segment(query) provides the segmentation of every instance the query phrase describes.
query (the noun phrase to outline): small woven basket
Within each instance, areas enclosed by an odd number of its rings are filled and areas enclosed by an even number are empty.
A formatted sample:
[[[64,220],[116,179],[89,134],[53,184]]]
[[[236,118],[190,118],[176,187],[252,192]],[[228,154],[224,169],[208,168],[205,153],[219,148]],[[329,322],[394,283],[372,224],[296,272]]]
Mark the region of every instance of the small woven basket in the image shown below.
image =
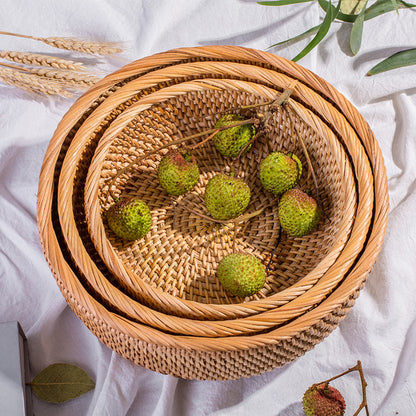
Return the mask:
[[[207,47],[177,50],[147,58],[129,65],[105,79],[79,99],[60,124],[46,154],[39,185],[38,221],[41,240],[47,260],[67,301],[82,320],[101,340],[128,359],[157,371],[187,378],[210,379],[228,379],[257,374],[295,359],[329,334],[350,308],[375,260],[381,246],[387,218],[387,190],[384,168],[379,148],[368,126],[354,108],[327,83],[297,65],[273,55],[243,48],[221,47]],[[312,104],[300,93],[292,98],[297,114],[303,114],[302,121],[316,132],[330,128],[338,138],[348,156],[355,179],[360,209],[356,210],[352,231],[347,233],[349,242],[343,245],[327,272],[336,273],[331,280],[325,272],[309,288],[300,287],[301,293],[297,296],[292,293],[292,302],[300,306],[296,314],[288,313],[286,318],[278,303],[264,307],[266,297],[235,304],[224,296],[215,303],[210,303],[214,297],[196,297],[198,305],[194,329],[194,337],[175,335],[156,329],[155,318],[162,319],[167,328],[171,325],[170,316],[148,308],[141,310],[142,315],[151,313],[151,320],[144,325],[144,317],[133,319],[136,307],[144,306],[125,295],[127,304],[119,301],[124,288],[120,286],[120,276],[111,274],[85,232],[80,241],[67,239],[69,234],[87,230],[82,202],[76,212],[80,200],[87,194],[80,191],[94,153],[82,140],[84,134],[98,127],[93,140],[96,146],[101,136],[105,134],[104,124],[135,121],[126,111],[132,102],[141,100],[128,84],[142,79],[163,68],[170,68],[174,74],[176,67],[192,61],[206,67],[206,72],[219,61],[232,64],[238,62],[252,68],[253,74],[263,69],[286,74],[322,98],[312,113],[304,105]],[[211,322],[203,333],[203,307],[212,307],[217,315],[222,308],[240,316],[252,315],[252,321],[245,319],[245,330],[251,325],[254,336],[241,335],[238,319],[228,319],[227,330],[234,328],[227,337],[214,332],[222,322]],[[92,285],[90,269],[86,268],[80,273],[79,259],[74,253],[74,243],[78,243],[105,277],[105,281],[118,290],[112,293],[112,303],[105,293],[110,287],[103,288],[99,280]],[[75,227],[66,216],[63,208],[66,188],[70,190],[73,203]],[[73,159],[77,151],[68,152],[68,147],[73,145],[78,134],[82,154]],[[260,316],[265,309],[275,320],[265,333],[262,324],[269,315]],[[65,168],[71,161],[81,168],[79,175],[68,174]],[[178,299],[177,306],[196,301],[179,297],[175,291],[167,291],[170,297]],[[315,290],[319,297],[316,304],[306,298]],[[177,318],[175,325],[190,324],[191,320]],[[110,98],[114,91],[123,90],[124,96],[120,93],[113,103]],[[290,290],[297,282],[288,281],[288,289],[277,288],[275,292]],[[244,305],[258,302],[261,307],[246,310]],[[263,87],[266,83],[263,73],[256,82]],[[190,334],[177,325],[177,333]],[[158,307],[162,302],[151,302],[147,305]],[[348,265],[342,270],[342,263],[337,263],[341,258]],[[91,235],[97,230],[90,222]],[[187,76],[176,73],[182,82]],[[149,89],[143,96],[158,91]],[[166,82],[165,89],[176,82]],[[254,75],[245,76],[252,82]],[[228,72],[224,78],[231,78]]]

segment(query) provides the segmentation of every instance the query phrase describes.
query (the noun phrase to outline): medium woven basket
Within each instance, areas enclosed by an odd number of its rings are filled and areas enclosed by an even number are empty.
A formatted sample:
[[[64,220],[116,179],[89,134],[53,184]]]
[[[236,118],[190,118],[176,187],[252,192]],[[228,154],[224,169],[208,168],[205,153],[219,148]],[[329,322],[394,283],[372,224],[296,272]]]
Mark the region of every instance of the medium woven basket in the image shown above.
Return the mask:
[[[251,310],[258,311],[262,307],[266,309],[286,302],[295,296],[299,296],[302,290],[304,291],[317,281],[319,274],[325,271],[324,267],[328,267],[334,260],[342,245],[341,246],[342,241],[337,241],[339,245],[334,247],[333,251],[329,253],[325,253],[325,250],[321,250],[320,254],[323,258],[322,264],[311,273],[305,279],[306,268],[312,266],[314,261],[319,260],[319,249],[316,247],[318,242],[325,247],[325,243],[328,243],[328,238],[323,238],[323,234],[320,234],[318,238],[315,234],[309,241],[304,239],[302,242],[302,247],[304,247],[302,265],[299,265],[301,257],[299,255],[301,246],[295,242],[295,246],[290,247],[294,253],[290,253],[286,248],[287,254],[280,257],[288,259],[292,258],[296,259],[290,264],[281,266],[286,268],[286,275],[283,283],[287,286],[290,281],[292,281],[292,286],[282,292],[277,291],[276,296],[270,296],[265,300],[268,302],[256,302],[252,304],[245,303],[243,312],[241,313],[247,314],[248,307],[253,309]],[[91,141],[92,141],[91,137],[96,137],[87,134],[85,129],[82,129],[82,133],[75,137],[67,156],[67,164],[64,163],[64,169],[63,180],[65,187],[61,194],[62,194],[61,201],[65,201],[71,197],[73,178],[76,172],[82,171],[82,168],[72,163],[80,154],[84,154],[84,148],[80,146],[80,140],[84,142],[84,146],[87,146],[86,141],[89,147]],[[106,239],[99,222],[101,215],[96,216],[94,225],[90,229],[93,239],[96,243],[96,246],[100,254],[103,254],[105,259],[109,260],[105,252],[101,253],[101,245],[106,242]],[[209,305],[202,305],[202,319],[206,319],[208,316],[208,311],[214,309],[214,313],[222,319],[226,316],[233,316],[236,314],[240,313],[240,309],[232,307],[227,310],[223,307],[219,310],[212,307]],[[65,228],[69,230],[75,230],[76,222],[73,218],[74,212],[78,212],[78,207],[71,211],[71,208],[68,204],[62,203],[62,222],[65,224]],[[189,312],[194,317],[196,308],[201,308],[201,306],[193,304],[188,302],[184,305],[180,302],[177,313],[181,315],[185,315]],[[166,310],[170,313],[175,312],[175,302],[178,300],[167,297],[163,297],[163,301],[168,304],[159,306],[159,309]],[[209,292],[214,292],[214,294],[209,301],[219,302],[217,300],[225,295],[218,296],[219,290],[212,290],[215,286],[219,287],[215,279],[209,283],[205,283],[205,287],[209,287]],[[83,253],[77,253],[76,249],[83,246],[77,241],[71,244],[75,248],[74,253],[79,263],[83,264],[83,261],[88,257]],[[369,219],[371,215],[371,198],[365,198],[362,203],[367,205],[367,209],[361,210],[361,214],[367,215]],[[114,130],[113,126],[118,123],[113,122],[108,130],[103,137],[109,137],[111,142],[113,140]],[[89,204],[95,201],[95,197],[91,196],[91,192],[87,192],[85,197],[87,212]],[[351,199],[354,191],[353,187],[350,183],[346,183],[347,191],[350,199],[348,203],[351,203]],[[153,273],[154,276],[159,279],[159,283],[163,279],[168,280],[169,276],[165,273]],[[182,83],[181,86],[175,88],[174,94],[178,94],[178,91],[182,88],[181,94],[186,93],[186,87],[182,87]],[[344,243],[348,228],[340,227],[340,234],[344,237]],[[136,292],[140,295],[144,294],[140,290],[140,286],[138,289],[133,286],[133,296]],[[367,166],[367,173],[360,172],[362,177],[368,177],[371,173],[369,173],[369,166]],[[367,186],[367,191],[362,194],[369,193],[370,186],[367,181],[364,181],[364,187]],[[127,278],[127,282],[134,285],[136,276],[133,276],[131,280]],[[107,263],[114,272],[113,267],[115,263],[110,259]],[[130,112],[135,114],[137,106],[129,107]],[[338,210],[338,214],[341,215],[348,212],[348,209],[343,210]],[[159,253],[158,257],[162,257],[165,259],[170,257],[165,255],[165,253]],[[334,188],[335,178],[333,175],[331,182],[330,187]],[[129,145],[129,148],[133,148],[133,155],[137,150],[137,146]],[[298,273],[298,281],[295,280],[293,270],[297,271]],[[98,167],[96,163],[90,170],[94,173]],[[117,101],[117,92],[114,92],[111,98]],[[273,286],[278,289],[281,285],[278,280]],[[129,118],[124,115],[127,111],[123,115],[122,120],[122,124]],[[144,123],[136,123],[136,126],[142,125],[149,126],[148,122]],[[276,224],[276,219],[271,219],[270,225]],[[156,294],[156,299],[160,298],[162,294],[160,292]],[[131,252],[131,245],[126,247],[126,251]],[[161,91],[162,96],[169,94],[164,90]],[[158,121],[159,125],[161,119],[160,115],[155,117]],[[146,103],[142,105],[147,108],[149,101],[145,99]],[[93,113],[90,118],[98,119],[98,117]],[[72,242],[74,237],[71,235],[67,238]],[[155,192],[151,191],[152,198],[155,199]],[[95,233],[101,234],[98,238],[94,238]],[[157,79],[161,76],[157,70],[158,74],[154,76]],[[66,225],[67,221],[72,221],[72,225]],[[322,177],[330,176],[327,171]],[[132,128],[128,129],[128,133],[134,132]],[[271,233],[277,235],[277,231],[271,230]],[[123,86],[123,95],[125,95],[126,88]],[[184,294],[183,287],[184,285],[182,281],[182,287],[180,290]],[[153,304],[152,300],[148,301],[146,298],[144,301]],[[92,266],[86,265],[85,267],[90,270]],[[224,93],[220,93],[221,100],[224,96]],[[165,126],[162,126],[161,130],[166,131]],[[83,165],[90,163],[83,160]],[[123,271],[122,266],[118,265],[119,269]],[[361,236],[365,235],[365,231],[361,232]],[[90,187],[87,178],[87,188]],[[362,221],[363,224],[368,223],[368,221]],[[190,118],[186,117],[186,121],[188,122]],[[77,238],[77,232],[75,231],[75,238]],[[276,237],[274,239],[270,239],[272,244]],[[189,220],[189,214],[185,217]],[[124,133],[125,136],[130,137],[126,133]],[[329,159],[324,157],[318,159]],[[343,194],[340,198],[342,200],[344,196]],[[132,259],[134,262],[134,255],[132,255]],[[121,147],[118,143],[117,148]],[[152,185],[151,180],[150,182],[150,188]],[[180,283],[181,279],[176,280]],[[336,228],[333,226],[332,231]],[[323,296],[324,292],[319,295]],[[84,125],[88,125],[87,121]],[[253,178],[257,178],[255,174]],[[344,178],[342,174],[340,178]],[[333,234],[330,238],[334,238]],[[153,252],[157,252],[156,248]],[[300,275],[303,279],[299,279]],[[143,128],[148,129],[148,126]],[[282,281],[281,277],[277,276]],[[196,279],[193,280],[199,283]],[[188,74],[188,71],[184,72]],[[135,86],[131,88],[137,88]],[[242,91],[240,88],[240,94]],[[191,106],[192,109],[195,106]],[[94,124],[92,128],[95,128]],[[325,165],[324,168],[328,168]],[[334,199],[338,199],[335,196]],[[362,237],[362,243],[364,238]],[[98,280],[102,280],[99,277]],[[226,300],[229,301],[228,297]],[[307,249],[309,249],[309,254]],[[136,130],[138,130],[138,126]],[[88,212],[87,217],[88,219]]]
[[[299,66],[270,54],[236,47],[205,47],[171,51],[138,61],[109,76],[78,100],[61,122],[48,149],[42,169],[39,188],[38,220],[41,239],[47,260],[67,301],[82,320],[101,340],[128,359],[157,371],[187,378],[210,379],[228,379],[257,374],[295,359],[329,334],[350,308],[375,260],[381,246],[387,219],[387,188],[382,158],[376,142],[368,126],[354,108],[328,84]],[[344,169],[353,171],[359,203],[367,197],[371,202],[360,207],[369,215],[359,215],[362,210],[356,209],[351,232],[346,232],[347,237],[328,269],[306,288],[299,285],[300,294],[292,293],[291,301],[300,306],[294,316],[292,310],[285,318],[279,302],[267,304],[267,296],[235,303],[226,297],[217,299],[217,303],[212,302],[213,297],[197,295],[196,301],[180,297],[174,290],[162,293],[178,300],[175,307],[183,307],[185,301],[197,303],[196,320],[177,318],[175,325],[193,323],[194,337],[175,335],[156,329],[156,317],[169,329],[171,316],[157,311],[163,303],[154,297],[146,304],[133,299],[120,283],[120,275],[110,273],[87,235],[83,235],[79,244],[105,277],[104,281],[114,286],[113,302],[105,295],[110,286],[103,289],[99,280],[94,288],[88,268],[81,273],[77,258],[73,254],[75,240],[67,241],[67,236],[74,232],[73,225],[65,216],[64,204],[65,190],[72,189],[72,207],[76,207],[80,197],[86,196],[80,190],[92,157],[99,161],[98,153],[86,154],[85,149],[74,159],[68,157],[68,148],[76,136],[81,137],[91,130],[96,136],[95,145],[106,133],[102,127],[107,113],[109,124],[135,121],[127,112],[132,102],[139,101],[136,91],[128,89],[129,84],[164,68],[172,69],[192,61],[206,67],[206,73],[219,61],[226,63],[243,63],[255,72],[259,69],[285,74],[322,98],[312,113],[308,108],[316,104],[298,92],[292,98],[298,114],[303,111],[302,122],[318,131],[329,129],[338,139],[349,159]],[[244,321],[245,331],[251,326],[254,336],[243,336],[238,326],[243,319],[228,319],[226,329],[219,338],[215,330],[221,327],[221,321],[207,321],[221,316],[221,308],[231,313],[220,318],[254,315]],[[78,232],[86,229],[86,217],[81,203],[80,210],[73,215]],[[294,280],[273,290],[277,296],[303,280],[305,273]],[[78,175],[68,174],[64,168],[71,160],[77,167],[84,166],[83,174]],[[187,80],[183,72],[174,83],[164,81],[167,85],[142,93],[146,95]],[[203,317],[203,307],[211,308],[217,315]],[[307,298],[313,289],[318,296],[316,303]],[[344,271],[337,261],[341,258],[348,264]],[[256,302],[261,306],[246,309],[244,305]],[[124,89],[122,93],[111,103],[111,95]],[[135,317],[133,313],[140,305],[142,317]],[[97,243],[96,229],[90,222],[90,229]],[[256,84],[268,87],[263,79],[256,79]],[[271,315],[273,325],[262,326]],[[176,326],[177,333],[190,333]],[[143,316],[147,314],[152,317],[146,323]],[[331,270],[335,277],[326,281]],[[157,287],[151,294],[162,292]],[[231,327],[234,331],[223,337]],[[93,210],[89,210],[88,216],[90,221]],[[209,323],[204,334],[203,324]],[[367,183],[366,193],[363,187],[362,182]],[[86,146],[81,138],[78,145]],[[357,245],[353,245],[357,239],[362,241]],[[102,115],[93,118],[100,110]],[[252,83],[254,76],[247,76]],[[233,78],[227,73],[225,79]],[[285,86],[279,85],[277,91]]]
[[[267,313],[258,315],[250,319],[223,321],[218,323],[210,322],[195,322],[187,320],[178,319],[173,316],[165,316],[161,317],[161,313],[153,312],[137,302],[133,302],[105,280],[105,276],[100,271],[91,260],[85,261],[88,257],[87,249],[83,249],[82,255],[75,253],[77,263],[83,272],[92,274],[93,278],[87,277],[94,289],[101,292],[100,293],[112,306],[125,313],[132,318],[161,329],[176,333],[180,333],[188,335],[223,336],[227,335],[257,332],[272,327],[296,316],[311,305],[320,301],[327,291],[334,287],[339,279],[339,275],[332,273],[331,278],[324,281],[319,281],[319,285],[314,289],[313,293],[308,293],[308,297],[304,296],[300,297],[300,292],[290,303],[282,297],[279,302],[285,307],[274,308]],[[346,182],[342,181],[343,187],[335,186],[335,182],[330,184],[330,188],[334,189],[339,188],[336,200],[342,203],[332,204],[336,207],[331,210],[338,213],[334,217],[339,220],[343,216],[343,212],[347,213],[349,211],[348,219],[340,229],[345,240],[348,234],[343,227],[349,232],[353,215],[355,215],[355,205],[344,207],[346,201],[351,205],[351,200],[355,201],[355,189],[351,175],[344,169],[339,176],[348,178]],[[151,241],[144,244],[142,250],[148,250],[155,253],[158,246],[158,236],[163,236],[166,228],[168,233],[172,233],[170,223],[155,232],[154,243]],[[165,194],[158,193],[154,191],[154,182],[151,180],[147,180],[146,190],[150,195],[148,202],[151,206],[155,200],[157,205],[160,198],[166,198]],[[259,219],[260,227],[257,225],[255,229],[255,234],[258,233],[258,229],[264,228],[273,230],[274,223],[267,225],[268,216],[263,219]],[[69,217],[73,220],[74,229],[76,229],[76,223],[73,213],[81,210],[75,205],[71,211],[69,204],[61,204],[64,208],[64,215],[67,210],[73,215]],[[313,245],[317,246],[320,239],[327,243],[330,239],[322,231],[311,240]],[[347,160],[338,143],[334,138],[333,146],[337,147],[339,152],[343,154],[343,158],[333,160],[338,161],[340,166],[348,165]],[[219,296],[214,292],[217,285],[213,278],[213,282],[204,282],[207,288],[214,287],[210,291],[214,293],[212,299],[216,300]],[[177,245],[175,255],[179,254],[182,258],[186,258],[189,247],[185,247],[181,249]],[[76,171],[78,175],[83,172],[82,166],[89,164],[83,161],[79,165],[72,164],[72,171]],[[187,229],[182,226],[180,236],[182,234],[187,236],[194,233],[194,229]],[[71,151],[72,145],[77,143],[74,139],[66,156],[66,160],[74,160]],[[73,246],[78,247],[83,247],[83,240],[73,242],[73,236],[70,239]],[[163,252],[160,254],[155,254],[154,258],[169,258],[169,253]],[[60,195],[60,201],[67,201],[69,197],[67,192],[62,193]],[[214,245],[213,251],[220,251],[225,242],[218,244],[218,248]],[[89,196],[85,195],[86,206],[93,199]],[[331,234],[332,230],[337,226],[329,225],[327,234]],[[297,246],[293,251],[300,251],[301,247],[300,241],[297,241]],[[67,218],[62,215],[62,222],[65,226]],[[189,217],[189,213],[184,212],[185,222]],[[258,198],[260,204],[263,203],[260,198],[265,197],[261,193]],[[67,183],[65,174],[61,174],[64,183]],[[344,195],[349,195],[350,200],[344,201]],[[81,235],[86,233],[81,230],[74,235]],[[94,164],[91,164],[90,172],[95,170]],[[185,274],[186,266],[179,270]],[[128,245],[126,250],[131,251],[131,245]],[[226,243],[226,249],[231,249],[230,245]],[[304,285],[310,284],[311,280],[309,279]],[[306,248],[309,243],[307,240],[304,244]],[[117,142],[116,146],[119,150],[121,147]],[[166,212],[162,212],[161,216],[166,216]],[[201,259],[203,253],[197,253]],[[158,273],[163,277],[167,273]],[[198,277],[197,270],[193,275]],[[74,193],[78,194],[79,190],[74,190]],[[272,217],[272,221],[277,221],[277,219]],[[92,231],[97,227],[90,227]],[[307,259],[313,256],[304,256]],[[114,137],[110,131],[110,137]],[[165,97],[168,92],[164,92]],[[156,224],[160,222],[156,219]],[[304,253],[308,253],[305,248]],[[327,174],[325,177],[332,176]],[[328,158],[322,158],[323,161]],[[155,172],[153,168],[151,172]],[[352,188],[348,190],[348,186]],[[98,218],[102,217],[98,214]],[[191,223],[195,223],[194,219]]]

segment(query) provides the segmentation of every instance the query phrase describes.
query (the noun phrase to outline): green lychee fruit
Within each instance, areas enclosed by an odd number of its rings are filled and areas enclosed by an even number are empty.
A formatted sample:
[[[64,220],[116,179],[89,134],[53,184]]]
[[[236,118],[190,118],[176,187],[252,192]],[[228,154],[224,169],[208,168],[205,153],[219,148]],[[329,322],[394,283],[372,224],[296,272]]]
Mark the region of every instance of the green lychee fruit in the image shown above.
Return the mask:
[[[338,390],[326,384],[322,384],[310,387],[305,393],[303,397],[303,408],[306,416],[343,416],[345,413],[345,402],[343,397]]]
[[[150,210],[145,202],[135,197],[126,197],[121,199],[111,206],[107,211],[106,216],[109,227],[117,236],[127,240],[135,240],[144,237],[150,230],[152,222],[152,218]]]
[[[241,297],[251,296],[260,290],[264,285],[266,277],[265,268],[259,259],[253,255],[241,253],[234,253],[228,255],[222,259],[217,269],[217,275],[219,280],[227,292],[233,295]]]
[[[271,153],[261,162],[259,170],[260,180],[265,190],[269,191],[275,195],[281,194],[295,186],[300,179],[302,172],[302,164],[298,157],[292,153],[285,153],[278,151]]]
[[[294,188],[285,192],[281,197],[278,206],[278,215],[282,229],[291,237],[301,237],[313,231],[319,222],[322,212],[319,206],[315,200],[300,189]]]
[[[250,199],[250,188],[242,179],[224,174],[217,174],[208,181],[205,191],[205,204],[207,209],[214,218],[220,220],[227,220],[235,218],[242,214],[248,206]]]
[[[199,169],[196,161],[194,157],[190,152],[183,150],[172,150],[165,155],[160,162],[158,168],[158,178],[161,185],[169,194],[176,196],[184,194],[193,188],[199,180]]]
[[[255,134],[255,127],[251,124],[237,126],[222,130],[213,137],[213,143],[216,148],[223,156],[233,158],[237,157],[242,149],[248,144]],[[227,114],[219,119],[215,124],[215,128],[227,126],[243,120],[244,118],[236,114]],[[245,151],[249,150],[250,144]]]

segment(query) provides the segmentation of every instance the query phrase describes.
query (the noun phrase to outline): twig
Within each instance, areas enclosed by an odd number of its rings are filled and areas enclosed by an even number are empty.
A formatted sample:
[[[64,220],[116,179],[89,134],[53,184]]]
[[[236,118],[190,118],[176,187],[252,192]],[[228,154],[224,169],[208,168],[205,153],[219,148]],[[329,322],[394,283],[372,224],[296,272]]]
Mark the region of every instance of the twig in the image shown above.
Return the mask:
[[[332,381],[354,371],[358,371],[360,375],[360,378],[362,390],[362,401],[359,407],[353,416],[357,416],[363,408],[365,408],[367,416],[369,416],[369,412],[368,408],[366,391],[367,383],[365,379],[364,374],[361,363],[358,359],[357,364],[353,367],[347,370],[342,373],[330,378],[330,379],[314,384],[310,387],[316,387],[319,385],[324,384],[328,385]]]
[[[182,207],[186,210],[208,221],[213,222],[224,225],[227,225],[231,223],[237,224],[243,222],[244,222],[256,216],[261,214],[267,206],[264,207],[258,210],[251,213],[242,215],[236,218],[228,220],[219,220],[212,217],[206,215],[186,205],[183,205],[178,203],[178,205]]]
[[[310,157],[303,139],[300,133],[291,113],[292,111],[296,111],[290,106],[288,106],[287,111],[288,116],[295,131],[297,139],[300,143],[309,168],[308,171],[307,179],[308,181],[311,175],[313,180],[315,191],[315,195],[317,203],[321,209],[322,212],[325,217],[328,218],[321,201],[319,195],[319,190],[316,176],[313,167]]]
[[[249,124],[251,124],[256,120],[251,118],[251,119],[244,120],[236,122],[230,125],[225,126],[211,129],[192,135],[179,139],[170,142],[166,144],[161,146],[156,149],[146,153],[145,155],[139,157],[133,161],[117,172],[115,176],[111,180],[109,184],[109,191],[111,196],[113,197],[112,191],[111,189],[116,179],[122,175],[126,172],[133,166],[138,164],[142,161],[166,148],[176,145],[178,145],[190,140],[201,137],[205,135],[224,130],[229,128]]]
[[[194,145],[195,146],[190,146],[190,149],[193,150],[202,145],[213,138],[220,130],[219,128],[216,128],[214,132],[212,133],[206,138],[200,142]]]
[[[232,163],[232,169],[236,168],[235,167],[235,165],[241,156],[257,139],[265,134],[265,132],[263,131],[258,131],[251,139],[240,151],[236,157],[234,159]]]
[[[293,118],[292,113],[293,109],[289,106],[288,110],[287,112],[290,120],[293,127],[298,140],[301,145],[302,149],[303,152],[308,164],[309,168],[307,180],[309,180],[310,176],[312,176],[316,192],[317,194],[318,192],[318,186],[316,177],[310,157],[303,139],[295,122]]]
[[[276,99],[273,99],[271,100],[255,104],[248,105],[244,106],[234,107],[229,108],[222,111],[219,111],[218,114],[230,113],[235,111],[242,110],[249,110],[260,107],[270,105],[274,103],[275,103]]]
[[[260,137],[266,134],[268,128],[267,124],[275,111],[277,107],[285,105],[293,91],[293,88],[288,88],[281,93],[277,98],[268,102],[257,104],[252,106],[253,108],[258,107],[262,105],[271,105],[275,107],[268,111],[264,114],[257,114],[258,119],[258,124],[260,124],[260,129],[246,145],[242,148],[237,156],[232,163],[232,168],[234,168],[236,163],[244,152]],[[247,109],[251,106],[246,106]]]
[[[281,241],[282,231],[282,229],[279,225],[279,231],[276,243],[274,248],[271,254],[270,259],[266,268],[266,272],[268,272],[270,269],[271,265],[275,252],[277,249]]]

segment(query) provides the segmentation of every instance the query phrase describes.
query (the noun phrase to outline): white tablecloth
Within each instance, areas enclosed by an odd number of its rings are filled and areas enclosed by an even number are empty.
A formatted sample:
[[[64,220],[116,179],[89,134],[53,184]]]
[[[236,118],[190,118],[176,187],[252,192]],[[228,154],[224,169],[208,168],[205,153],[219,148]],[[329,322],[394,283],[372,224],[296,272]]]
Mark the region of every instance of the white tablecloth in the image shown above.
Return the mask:
[[[371,416],[416,415],[416,366],[414,358],[416,347],[416,223],[415,219],[416,187],[416,65],[367,78],[365,73],[377,62],[398,50],[415,46],[416,13],[402,9],[398,15],[393,12],[365,23],[362,50],[353,58],[348,51],[349,27],[335,22],[326,40],[299,63],[331,83],[355,105],[373,129],[384,155],[389,182],[390,216],[384,245],[366,285],[354,307],[337,329],[311,351],[294,362],[263,375],[229,382],[187,381],[156,373],[137,366],[117,355],[99,341],[82,323],[67,305],[57,286],[41,250],[36,223],[36,200],[39,172],[47,146],[59,121],[73,103],[73,99],[42,99],[0,84],[0,321],[19,320],[28,338],[32,377],[48,365],[57,362],[70,362],[86,369],[96,381],[96,388],[88,394],[59,406],[34,399],[34,411],[37,416],[108,415],[112,416],[131,415],[175,416],[190,415],[302,415],[301,401],[303,393],[312,383],[327,379],[362,361],[368,385],[368,400]],[[124,41],[127,49],[122,58],[100,59],[78,56],[80,60],[108,73],[133,60],[176,47],[215,44],[231,44],[266,50],[271,44],[295,35],[321,21],[324,13],[315,2],[283,7],[266,7],[249,0],[174,1],[162,0],[65,0],[1,0],[0,30],[40,36],[79,36],[97,40]],[[51,53],[67,58],[73,55],[30,40],[0,36],[0,49]],[[362,399],[358,374],[353,373],[333,383],[342,391],[348,406],[347,415],[351,415]],[[306,40],[270,50],[290,59],[306,44]]]

